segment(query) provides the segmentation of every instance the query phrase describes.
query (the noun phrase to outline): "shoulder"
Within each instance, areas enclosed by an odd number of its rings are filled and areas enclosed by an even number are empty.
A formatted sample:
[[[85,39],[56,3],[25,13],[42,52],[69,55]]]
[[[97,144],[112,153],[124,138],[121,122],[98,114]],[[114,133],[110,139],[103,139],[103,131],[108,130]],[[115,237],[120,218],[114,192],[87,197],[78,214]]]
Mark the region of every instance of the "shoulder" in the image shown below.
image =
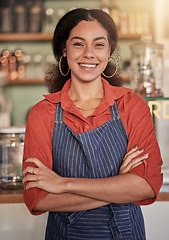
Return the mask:
[[[132,109],[130,110],[135,109],[138,111],[142,110],[146,109],[144,110],[149,110],[149,108],[145,99],[141,96],[137,94],[132,92],[133,91],[128,91],[130,92],[127,92],[118,99],[117,98],[117,102],[125,108]]]
[[[30,111],[30,114],[28,115],[39,115],[40,113],[41,117],[42,117],[49,114],[54,113],[56,108],[56,104],[60,101],[60,92],[58,92],[56,93],[44,95],[44,99],[39,102],[32,107]]]
[[[117,102],[119,113],[126,128],[129,128],[127,127],[131,124],[133,125],[131,126],[139,124],[143,119],[148,123],[152,125],[152,118],[151,114],[150,109],[147,103],[143,97],[139,95],[132,92],[132,91],[125,94],[117,100]]]

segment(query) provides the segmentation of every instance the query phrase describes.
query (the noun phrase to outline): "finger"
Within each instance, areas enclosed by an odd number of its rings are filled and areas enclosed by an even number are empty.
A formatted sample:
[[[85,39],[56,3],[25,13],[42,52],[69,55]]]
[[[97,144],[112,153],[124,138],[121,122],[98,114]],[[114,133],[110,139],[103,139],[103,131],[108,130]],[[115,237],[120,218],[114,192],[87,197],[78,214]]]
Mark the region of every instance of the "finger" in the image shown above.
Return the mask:
[[[28,167],[30,166],[26,167],[22,172],[23,177],[24,176],[28,173],[32,173],[32,167]]]
[[[37,181],[37,179],[38,181],[37,176],[33,175],[26,175],[26,176],[22,178],[22,182],[23,184],[29,181]]]
[[[131,154],[132,153],[138,149],[138,144],[136,144],[133,148],[128,151],[127,154]]]
[[[30,166],[27,167],[23,170],[22,175],[24,176],[28,173],[33,174],[37,174],[38,168],[34,167],[28,167]]]
[[[43,164],[39,159],[30,157],[31,158],[28,158],[24,161],[28,163],[29,161],[29,163],[33,163],[37,166],[39,167],[43,166]]]
[[[38,187],[38,182],[32,181],[33,182],[29,182],[24,188],[24,190],[27,190],[33,188]]]
[[[134,147],[127,152],[123,160],[128,156],[134,152],[138,149],[138,145],[135,145]]]
[[[135,167],[138,163],[139,166],[143,161],[144,160],[148,158],[149,154],[148,153],[144,155],[137,158],[131,160],[128,164],[129,165],[125,165],[125,167],[123,163],[121,167],[120,166],[119,174],[126,173]]]
[[[133,167],[135,165],[140,162],[143,163],[142,160],[143,162],[143,160],[148,158],[148,154],[149,153],[145,154],[144,155],[134,159],[131,161],[129,163],[126,167],[127,171],[131,170]]]
[[[146,149],[143,148],[138,150],[132,152],[132,153],[127,156],[123,162],[124,166],[126,166],[134,159]]]

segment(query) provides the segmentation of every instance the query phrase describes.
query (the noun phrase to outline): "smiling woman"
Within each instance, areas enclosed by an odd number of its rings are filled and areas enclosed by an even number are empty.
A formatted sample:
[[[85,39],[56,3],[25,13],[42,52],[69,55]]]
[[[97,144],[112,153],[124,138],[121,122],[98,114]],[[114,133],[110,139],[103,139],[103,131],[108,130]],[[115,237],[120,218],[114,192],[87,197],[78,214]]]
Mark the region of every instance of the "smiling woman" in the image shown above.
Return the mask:
[[[47,76],[49,89],[52,94],[46,95],[44,100],[35,105],[31,110],[27,122],[25,139],[23,169],[24,201],[32,214],[41,214],[49,210],[49,215],[46,230],[45,240],[76,239],[89,240],[118,239],[145,240],[145,234],[144,223],[140,205],[153,203],[156,199],[162,183],[161,165],[162,161],[149,108],[144,100],[127,88],[111,86],[103,77],[107,68],[112,71],[108,78],[115,85],[113,74],[117,71],[117,66],[109,65],[109,59],[112,55],[117,44],[117,28],[109,15],[100,10],[77,9],[68,13],[60,20],[55,29],[53,41],[53,49],[54,55],[59,64],[58,68],[54,67]]]
[[[94,10],[90,10],[90,14],[83,9],[82,8],[80,17],[78,11],[73,11],[66,15],[68,19],[62,18],[60,21],[55,30],[53,40],[53,50],[55,58],[59,63],[59,61],[63,55],[63,51],[66,47],[66,42],[68,39],[73,28],[78,25],[81,21],[85,21],[87,23],[93,23],[94,19],[98,23],[99,27],[106,32],[106,40],[108,39],[109,44],[110,48],[110,55],[112,55],[116,47],[117,43],[118,35],[117,28],[114,22],[109,15],[102,11],[101,14]],[[51,93],[61,90],[66,81],[71,78],[71,71],[68,72],[69,67],[68,67],[66,58],[64,58],[62,62],[61,70],[62,71],[58,71],[57,65],[50,69],[48,71],[46,75],[46,81],[48,88]],[[117,86],[121,86],[121,78],[117,74],[109,78],[110,75],[115,72],[117,65],[115,66],[110,62],[108,62],[105,71],[104,71],[108,78],[105,77],[111,85]],[[80,47],[81,42],[77,42],[75,46]],[[101,47],[102,43],[96,43],[96,46]],[[78,36],[74,36],[79,38],[75,40],[85,40]],[[69,73],[65,76],[60,73]],[[102,40],[96,37],[96,41]],[[86,33],[88,33],[88,29],[86,29]],[[93,28],[92,31],[97,29]],[[73,15],[73,21],[71,20]]]
[[[110,56],[110,51],[111,47],[108,40],[108,36],[107,32],[96,20],[88,22],[83,20],[72,30],[68,39],[66,42],[66,47],[62,56],[67,57],[67,61],[68,65],[71,70],[71,76],[72,82],[76,85],[79,80],[82,82],[91,81],[95,81],[101,82],[101,74],[107,66],[108,59]]]

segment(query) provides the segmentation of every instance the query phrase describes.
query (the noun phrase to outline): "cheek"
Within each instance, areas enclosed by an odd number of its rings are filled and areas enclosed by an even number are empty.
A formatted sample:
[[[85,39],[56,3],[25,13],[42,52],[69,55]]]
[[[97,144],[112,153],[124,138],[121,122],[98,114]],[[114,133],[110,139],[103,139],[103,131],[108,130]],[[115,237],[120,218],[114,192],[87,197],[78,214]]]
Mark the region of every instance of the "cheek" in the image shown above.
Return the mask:
[[[109,51],[104,51],[106,50],[102,51],[97,51],[96,55],[97,55],[99,59],[100,57],[100,60],[104,61],[108,61],[108,60],[110,56]]]
[[[72,53],[68,53],[67,61],[68,65],[71,70],[75,70],[78,66],[78,62],[81,57],[80,53],[78,52],[70,52]]]

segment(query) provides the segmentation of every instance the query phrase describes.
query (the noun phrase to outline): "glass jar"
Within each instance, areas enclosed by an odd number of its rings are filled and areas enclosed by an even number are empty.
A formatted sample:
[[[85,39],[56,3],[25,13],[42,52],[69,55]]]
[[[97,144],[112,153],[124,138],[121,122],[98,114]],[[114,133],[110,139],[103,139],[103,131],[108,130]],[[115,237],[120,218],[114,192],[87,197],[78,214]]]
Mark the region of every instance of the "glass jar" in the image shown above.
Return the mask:
[[[25,128],[23,127],[10,127],[6,128],[1,128],[0,131],[0,187],[6,189],[14,189],[21,188],[23,187],[22,182],[22,168],[23,150],[24,146]]]
[[[134,44],[130,46],[131,52],[131,87],[134,91],[135,92],[146,97],[158,97],[163,95],[162,91],[163,73],[163,45],[158,43],[152,42],[152,37],[149,35],[143,35],[141,39],[141,42]]]

